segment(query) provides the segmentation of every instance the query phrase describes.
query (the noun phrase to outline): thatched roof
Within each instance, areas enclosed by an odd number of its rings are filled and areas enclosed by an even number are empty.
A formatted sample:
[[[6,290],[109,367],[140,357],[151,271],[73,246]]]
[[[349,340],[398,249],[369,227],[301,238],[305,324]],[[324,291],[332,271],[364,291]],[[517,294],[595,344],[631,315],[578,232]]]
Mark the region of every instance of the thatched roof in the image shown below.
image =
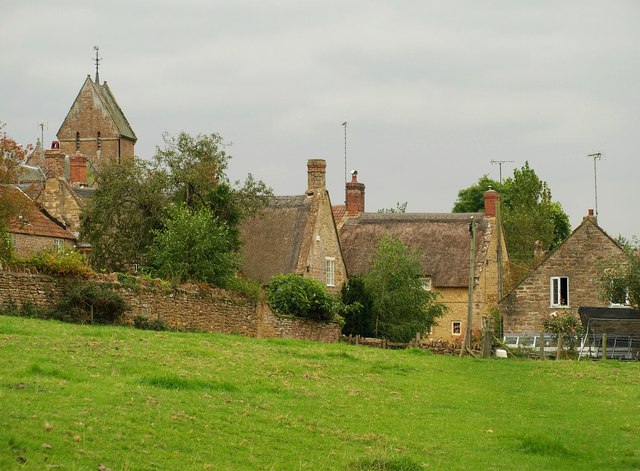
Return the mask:
[[[421,259],[423,274],[432,278],[433,285],[437,287],[467,287],[469,274],[469,223],[472,215],[476,222],[476,266],[485,260],[491,229],[483,213],[436,214],[412,213],[363,213],[357,217],[348,219],[340,230],[340,238],[348,272],[353,275],[362,274],[370,269],[377,245],[385,234],[398,238],[408,247],[417,251]]]
[[[268,206],[257,215],[243,222],[240,229],[243,243],[241,251],[242,256],[241,271],[250,278],[266,283],[273,275],[295,273],[304,238],[305,229],[311,212],[312,197],[302,195],[300,196],[282,196],[272,197]]]

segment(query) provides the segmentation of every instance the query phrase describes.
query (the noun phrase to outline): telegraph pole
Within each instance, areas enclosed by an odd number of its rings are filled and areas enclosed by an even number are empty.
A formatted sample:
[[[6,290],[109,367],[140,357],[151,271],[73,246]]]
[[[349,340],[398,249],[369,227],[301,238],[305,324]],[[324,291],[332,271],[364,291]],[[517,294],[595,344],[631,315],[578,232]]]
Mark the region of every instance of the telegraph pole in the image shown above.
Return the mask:
[[[595,153],[593,153],[586,156],[593,158],[594,168],[594,182],[595,204],[595,210],[596,222],[598,218],[598,205],[597,182],[597,168],[596,164],[597,160],[601,160],[603,155],[599,152]]]
[[[471,348],[471,341],[473,317],[473,298],[475,275],[475,238],[476,226],[474,217],[472,216],[470,220],[469,228],[470,238],[470,258],[469,277],[468,304],[466,330],[463,344],[460,351],[460,358],[466,353],[473,355]]]

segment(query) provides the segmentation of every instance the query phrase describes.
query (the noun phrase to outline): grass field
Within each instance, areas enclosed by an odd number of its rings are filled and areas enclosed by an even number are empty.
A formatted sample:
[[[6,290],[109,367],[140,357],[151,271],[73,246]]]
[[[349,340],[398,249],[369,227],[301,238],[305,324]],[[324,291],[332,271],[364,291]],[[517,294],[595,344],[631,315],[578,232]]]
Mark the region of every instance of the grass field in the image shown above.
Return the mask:
[[[603,362],[488,360],[439,356],[416,350],[396,351],[283,340],[260,340],[211,334],[153,332],[117,327],[81,326],[46,321],[0,316],[0,469],[127,470],[167,469],[276,470],[410,470],[445,469],[578,470],[640,469],[640,363]]]

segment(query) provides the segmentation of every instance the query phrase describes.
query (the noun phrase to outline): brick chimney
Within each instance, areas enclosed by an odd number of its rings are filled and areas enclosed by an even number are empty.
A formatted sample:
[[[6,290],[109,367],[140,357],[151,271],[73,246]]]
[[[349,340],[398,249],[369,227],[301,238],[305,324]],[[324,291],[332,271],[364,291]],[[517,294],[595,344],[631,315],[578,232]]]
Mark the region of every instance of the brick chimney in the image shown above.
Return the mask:
[[[63,178],[65,175],[65,159],[59,148],[54,147],[49,150],[45,150],[44,166],[47,177],[59,178]]]
[[[87,181],[87,158],[81,154],[77,153],[70,156],[70,183],[75,184],[86,185]]]
[[[357,182],[357,172],[355,169],[352,173],[352,177],[351,182],[346,182],[346,211],[348,215],[352,216],[365,211],[365,184]]]
[[[496,190],[490,189],[484,192],[484,210],[485,216],[490,217],[496,217],[497,211],[496,209],[497,203],[500,199],[500,195]]]
[[[326,190],[326,161],[323,159],[309,159],[307,163],[308,177],[308,185],[307,194],[311,194],[318,190]]]

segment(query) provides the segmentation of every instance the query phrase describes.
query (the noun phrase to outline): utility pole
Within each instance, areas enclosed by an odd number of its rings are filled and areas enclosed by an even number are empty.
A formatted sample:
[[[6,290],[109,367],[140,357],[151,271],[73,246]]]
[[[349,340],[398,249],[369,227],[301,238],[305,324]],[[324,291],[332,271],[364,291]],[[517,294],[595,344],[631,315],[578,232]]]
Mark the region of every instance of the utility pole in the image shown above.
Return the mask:
[[[345,185],[347,182],[347,130],[348,122],[346,121],[341,124],[344,128],[344,177]],[[347,202],[346,199],[346,186],[345,188],[345,206]]]
[[[460,358],[466,353],[473,355],[471,348],[471,341],[473,317],[473,298],[475,275],[475,238],[476,226],[474,217],[472,216],[470,220],[469,228],[470,238],[470,257],[469,278],[468,301],[467,320],[464,341],[460,351]]]
[[[594,182],[595,204],[595,210],[596,222],[598,218],[598,205],[597,182],[597,168],[596,164],[597,160],[601,160],[603,155],[599,152],[596,153],[593,153],[588,155],[587,157],[593,158],[594,168]]]
[[[514,161],[512,160],[491,160],[490,163],[495,165],[495,164],[499,165],[499,181],[502,186],[502,164],[507,163],[514,163]]]

